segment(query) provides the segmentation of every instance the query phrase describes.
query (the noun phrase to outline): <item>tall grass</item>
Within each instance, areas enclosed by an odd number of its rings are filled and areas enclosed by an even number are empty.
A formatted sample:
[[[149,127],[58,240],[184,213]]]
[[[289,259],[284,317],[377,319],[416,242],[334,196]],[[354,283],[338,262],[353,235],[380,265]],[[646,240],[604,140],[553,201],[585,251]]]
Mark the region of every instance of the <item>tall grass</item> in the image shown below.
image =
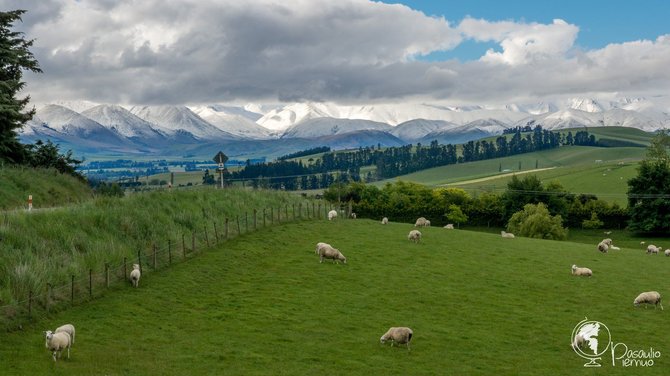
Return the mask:
[[[55,287],[67,285],[73,276],[83,279],[91,269],[101,274],[106,265],[120,265],[125,258],[132,258],[158,244],[163,245],[170,241],[177,242],[184,235],[201,237],[207,227],[213,239],[212,225],[217,222],[221,231],[226,217],[234,221],[241,216],[249,221],[255,208],[261,214],[265,208],[276,210],[283,206],[282,216],[286,215],[286,208],[302,202],[302,197],[278,191],[252,191],[236,189],[221,190],[204,188],[195,190],[179,191],[157,191],[120,198],[98,198],[83,204],[36,212],[5,212],[0,223],[0,303],[0,307],[5,306],[3,311],[9,320],[22,307],[32,292],[43,292],[48,284]],[[249,223],[244,223],[242,230],[250,229]],[[17,309],[6,309],[13,306]]]
[[[62,174],[54,169],[41,169],[18,167],[0,167],[0,210],[26,208],[28,196],[33,195],[33,208],[43,208],[83,202],[91,199],[93,195],[88,185],[72,176]]]

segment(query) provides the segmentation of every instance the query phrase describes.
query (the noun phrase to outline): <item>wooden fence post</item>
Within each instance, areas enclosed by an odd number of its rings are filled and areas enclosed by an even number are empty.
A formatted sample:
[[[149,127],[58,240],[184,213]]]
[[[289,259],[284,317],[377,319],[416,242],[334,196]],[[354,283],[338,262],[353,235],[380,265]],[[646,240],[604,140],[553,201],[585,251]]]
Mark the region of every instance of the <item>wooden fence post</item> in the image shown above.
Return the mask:
[[[302,219],[302,203],[299,203],[298,206],[298,213],[299,219]]]
[[[277,214],[277,222],[280,223],[281,223],[281,207],[278,207]]]
[[[288,211],[288,205],[285,205],[285,220],[287,221],[289,220]]]
[[[257,228],[257,209],[253,209],[253,227],[255,231]]]
[[[205,224],[204,230],[205,238],[207,247],[209,248],[210,244],[209,243],[208,236],[207,227]]]
[[[241,233],[241,230],[239,218],[239,215],[237,215],[236,218],[237,227],[238,235],[242,234]]]
[[[229,231],[229,220],[227,217],[225,220],[225,237],[226,241],[228,239]]]
[[[295,205],[296,204],[292,204],[293,212],[293,220],[297,219],[296,218]]]
[[[142,273],[142,269],[141,254],[141,250],[138,250],[138,263],[140,271],[140,273]]]
[[[249,225],[248,214],[249,213],[245,212],[245,232],[249,233]]]
[[[312,202],[312,218],[316,218],[316,207],[314,202]]]
[[[318,204],[317,215],[317,219],[321,219],[321,203]]]
[[[214,228],[216,243],[220,242],[219,241],[219,237],[217,228],[216,223],[215,221],[214,224]]]

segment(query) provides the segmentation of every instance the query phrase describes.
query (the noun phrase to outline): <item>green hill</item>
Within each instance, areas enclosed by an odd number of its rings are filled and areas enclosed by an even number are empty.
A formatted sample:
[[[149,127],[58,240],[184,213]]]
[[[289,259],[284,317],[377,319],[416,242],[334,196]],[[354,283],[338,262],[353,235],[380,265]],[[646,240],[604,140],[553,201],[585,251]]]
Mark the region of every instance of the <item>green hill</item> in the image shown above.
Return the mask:
[[[411,225],[394,223],[384,226],[369,220],[323,221],[286,224],[238,237],[193,259],[157,273],[144,273],[137,290],[124,285],[92,303],[50,315],[18,332],[4,334],[0,348],[0,374],[35,375],[88,375],[92,374],[175,375],[223,374],[228,375],[376,375],[399,374],[424,375],[450,374],[469,375],[560,375],[585,373],[585,361],[570,348],[572,329],[586,317],[607,324],[613,343],[625,343],[631,351],[655,349],[662,353],[647,370],[622,366],[619,359],[613,368],[609,350],[598,361],[607,375],[660,374],[670,366],[666,352],[670,345],[665,311],[633,307],[632,301],[639,292],[655,289],[667,297],[665,258],[629,248],[603,255],[595,250],[596,235],[590,245],[522,238],[501,239],[499,235],[425,227],[420,245],[409,242],[406,237]],[[43,331],[68,322],[77,326],[77,334],[70,360],[53,361],[44,346]],[[391,326],[409,326],[415,331],[410,349],[379,344],[379,337]],[[319,263],[313,249],[317,241],[327,241],[347,255],[348,264]],[[571,264],[592,268],[594,275],[589,278],[571,276]],[[599,352],[606,349],[608,337],[601,331]]]
[[[15,167],[0,167],[0,210],[27,208],[28,195],[33,195],[33,205],[35,209],[83,202],[92,199],[92,192],[86,183],[71,176],[62,174],[52,169],[39,169]]]

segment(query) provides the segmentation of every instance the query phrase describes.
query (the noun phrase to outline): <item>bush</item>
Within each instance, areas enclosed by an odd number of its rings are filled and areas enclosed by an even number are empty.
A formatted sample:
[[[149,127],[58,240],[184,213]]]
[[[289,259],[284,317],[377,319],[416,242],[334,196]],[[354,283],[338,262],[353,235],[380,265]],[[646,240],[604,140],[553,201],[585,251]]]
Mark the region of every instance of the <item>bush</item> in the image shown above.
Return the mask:
[[[567,229],[562,227],[562,220],[561,215],[551,216],[545,204],[541,203],[537,204],[526,204],[522,210],[513,214],[508,223],[507,227],[507,231],[522,236],[534,238],[557,240],[563,240],[567,238]]]
[[[591,218],[587,220],[583,220],[582,225],[583,229],[597,229],[602,228],[604,223],[600,220],[595,212],[591,212]]]

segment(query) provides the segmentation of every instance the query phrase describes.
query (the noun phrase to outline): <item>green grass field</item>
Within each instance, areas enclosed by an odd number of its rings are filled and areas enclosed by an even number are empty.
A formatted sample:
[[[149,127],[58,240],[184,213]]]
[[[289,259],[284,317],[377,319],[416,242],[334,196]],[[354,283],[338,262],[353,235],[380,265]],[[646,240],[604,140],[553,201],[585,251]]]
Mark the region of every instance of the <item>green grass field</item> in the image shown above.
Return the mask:
[[[405,238],[412,225],[394,223],[384,226],[369,220],[326,221],[292,223],[247,234],[164,271],[143,274],[138,290],[127,286],[115,288],[100,299],[51,316],[15,332],[4,335],[0,344],[0,375],[199,375],[210,374],[241,375],[438,375],[545,375],[594,374],[569,346],[573,327],[586,317],[607,324],[614,342],[625,343],[631,351],[652,348],[662,353],[651,369],[612,367],[610,353],[604,354],[598,373],[612,375],[665,374],[670,366],[670,339],[666,311],[633,307],[632,301],[639,292],[655,289],[667,296],[667,269],[670,258],[651,256],[636,248],[601,255],[594,247],[601,235],[593,235],[592,244],[526,239],[501,239],[499,235],[468,231],[425,227],[423,241],[415,246]],[[78,331],[70,359],[54,363],[45,347],[42,332],[67,322],[73,323]],[[410,349],[379,344],[379,337],[391,326],[409,326],[415,331]],[[319,263],[313,247],[318,240],[331,243],[347,256],[348,264]],[[590,279],[570,275],[571,264],[590,267],[595,273]]]
[[[27,208],[28,195],[33,195],[33,208],[37,209],[83,202],[90,200],[93,196],[92,192],[88,185],[72,176],[60,174],[55,169],[40,169],[16,167],[0,167],[0,210],[22,209]]]

